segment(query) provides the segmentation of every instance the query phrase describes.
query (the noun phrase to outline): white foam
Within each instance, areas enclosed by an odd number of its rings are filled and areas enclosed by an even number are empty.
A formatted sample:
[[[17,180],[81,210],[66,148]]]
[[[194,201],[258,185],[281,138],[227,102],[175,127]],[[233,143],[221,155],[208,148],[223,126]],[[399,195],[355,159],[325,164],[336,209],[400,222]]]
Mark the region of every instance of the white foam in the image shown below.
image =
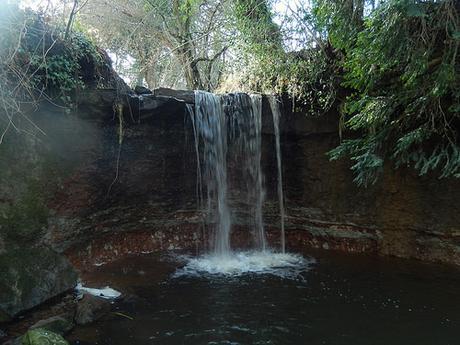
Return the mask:
[[[105,287],[100,289],[84,287],[81,283],[78,283],[77,287],[76,285],[76,290],[80,292],[85,292],[91,294],[91,295],[101,297],[107,299],[113,299],[117,298],[121,296],[120,292],[113,289],[108,286]]]
[[[222,255],[208,254],[197,257],[184,256],[178,257],[186,262],[185,266],[179,269],[175,272],[174,277],[215,275],[226,276],[239,276],[247,274],[267,274],[289,279],[296,279],[301,278],[301,273],[308,271],[314,262],[314,259],[308,259],[298,254],[288,253],[278,253],[270,251],[251,251],[247,252],[237,252],[227,255]]]

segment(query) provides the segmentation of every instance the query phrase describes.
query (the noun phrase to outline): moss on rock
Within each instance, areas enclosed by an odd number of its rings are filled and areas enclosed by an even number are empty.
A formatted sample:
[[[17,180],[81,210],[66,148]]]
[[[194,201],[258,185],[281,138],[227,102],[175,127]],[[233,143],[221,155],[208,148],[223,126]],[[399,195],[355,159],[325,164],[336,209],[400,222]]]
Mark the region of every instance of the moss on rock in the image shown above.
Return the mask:
[[[21,341],[21,345],[69,345],[69,343],[60,335],[46,329],[42,328],[38,328],[36,329],[30,330],[22,336]]]

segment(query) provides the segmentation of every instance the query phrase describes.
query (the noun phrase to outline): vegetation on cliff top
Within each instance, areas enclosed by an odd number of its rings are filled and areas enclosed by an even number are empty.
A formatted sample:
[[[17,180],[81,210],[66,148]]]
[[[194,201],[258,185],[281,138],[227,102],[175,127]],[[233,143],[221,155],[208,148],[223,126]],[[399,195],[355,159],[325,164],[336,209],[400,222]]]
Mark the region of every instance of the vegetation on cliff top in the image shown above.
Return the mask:
[[[344,139],[340,145],[330,153],[332,160],[348,156],[351,160],[356,182],[362,186],[374,183],[382,171],[385,161],[392,161],[395,166],[412,166],[422,175],[434,170],[439,177],[460,177],[460,148],[458,144],[460,125],[460,60],[459,55],[460,33],[460,4],[455,0],[435,1],[390,0],[385,2],[346,0],[348,1],[314,0],[311,7],[290,14],[297,17],[297,26],[287,33],[294,37],[300,32],[311,31],[310,40],[305,44],[297,42],[297,52],[286,53],[282,50],[272,48],[272,42],[268,40],[266,45],[261,44],[260,35],[252,41],[250,46],[258,61],[256,70],[265,87],[273,85],[297,98],[314,113],[322,113],[334,105],[341,110]],[[265,21],[256,19],[259,25],[254,25],[254,18],[242,15],[243,28],[249,28],[251,23],[260,31]],[[265,32],[273,31],[273,24],[265,25]],[[273,60],[272,64],[264,63],[269,59]],[[247,5],[252,1],[241,1]]]
[[[98,63],[102,55],[86,36],[110,51],[118,68],[132,83],[145,84],[150,87],[186,87],[192,89],[286,93],[311,115],[320,115],[332,109],[340,109],[342,143],[330,153],[331,159],[350,157],[357,184],[366,185],[376,182],[386,161],[398,166],[413,166],[421,175],[433,171],[440,177],[460,177],[459,119],[460,113],[460,62],[458,48],[460,41],[460,4],[454,0],[344,0],[304,0],[295,2],[279,0],[113,0],[109,6],[104,0],[84,1],[73,0],[65,3],[60,14],[66,20],[58,26],[49,16],[28,11],[16,11],[15,17],[2,8],[0,22],[8,34],[1,37],[0,88],[3,112],[7,114],[7,127],[14,126],[11,115],[21,108],[19,103],[32,103],[38,97],[69,102],[73,92],[84,87],[87,81],[81,66]],[[44,3],[58,4],[53,0]]]
[[[107,70],[111,68],[103,52],[96,47],[85,35],[77,31],[67,31],[65,27],[50,23],[50,18],[43,13],[20,9],[16,4],[2,3],[0,7],[0,26],[2,33],[0,40],[0,144],[9,130],[14,130],[19,133],[29,131],[30,126],[20,126],[20,122],[26,122],[40,132],[39,128],[29,119],[30,112],[35,109],[41,101],[46,101],[61,107],[70,108],[73,104],[77,93],[89,85],[96,85],[106,83]]]

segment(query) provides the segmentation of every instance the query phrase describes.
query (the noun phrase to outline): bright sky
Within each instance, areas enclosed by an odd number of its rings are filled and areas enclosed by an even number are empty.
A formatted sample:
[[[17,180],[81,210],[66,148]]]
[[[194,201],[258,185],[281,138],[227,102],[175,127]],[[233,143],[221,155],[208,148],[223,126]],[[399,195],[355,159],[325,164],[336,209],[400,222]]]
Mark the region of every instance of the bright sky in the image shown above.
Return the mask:
[[[28,7],[34,9],[34,10],[45,9],[49,6],[56,8],[60,6],[63,2],[70,3],[73,1],[66,0],[68,1],[56,0],[20,0],[21,7]],[[278,13],[286,13],[286,11],[289,11],[289,7],[294,10],[298,8],[299,4],[305,4],[310,1],[306,0],[276,0],[274,6],[274,10]],[[17,2],[12,0],[8,0],[12,2]]]
[[[52,8],[56,8],[63,1],[55,0],[20,0],[20,6],[22,7],[26,7],[30,8],[34,10],[44,10],[48,7],[51,6]]]
[[[311,8],[311,0],[275,0],[273,7],[275,14],[274,21],[281,27],[282,31],[288,31],[288,39],[285,40],[286,48],[289,50],[298,50],[304,48],[304,43],[311,40],[310,33],[305,26],[305,22],[299,22],[300,17],[302,17],[302,12]],[[289,22],[284,22],[285,17],[289,17]],[[302,31],[298,29],[302,27]]]

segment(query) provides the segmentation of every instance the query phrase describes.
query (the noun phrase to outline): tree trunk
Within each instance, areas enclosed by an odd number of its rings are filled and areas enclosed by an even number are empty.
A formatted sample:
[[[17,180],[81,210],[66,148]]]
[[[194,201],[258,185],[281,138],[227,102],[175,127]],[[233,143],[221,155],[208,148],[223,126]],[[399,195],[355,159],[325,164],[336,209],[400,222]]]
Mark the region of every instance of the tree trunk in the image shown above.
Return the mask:
[[[148,88],[152,90],[160,86],[161,85],[158,85],[155,67],[155,64],[148,64],[143,70],[143,79],[144,79],[146,83]]]
[[[66,40],[68,39],[71,31],[74,20],[75,15],[76,13],[78,2],[78,0],[74,0],[73,5],[67,24],[65,33],[64,38]]]
[[[361,30],[363,28],[364,22],[364,10],[365,0],[354,0],[353,3],[353,19],[355,26]]]
[[[195,61],[195,57],[190,43],[192,41],[188,40],[183,43],[183,48],[178,51],[178,60],[182,62],[184,66],[185,72],[185,78],[188,89],[195,90],[205,90],[202,79],[201,74],[197,65]]]

